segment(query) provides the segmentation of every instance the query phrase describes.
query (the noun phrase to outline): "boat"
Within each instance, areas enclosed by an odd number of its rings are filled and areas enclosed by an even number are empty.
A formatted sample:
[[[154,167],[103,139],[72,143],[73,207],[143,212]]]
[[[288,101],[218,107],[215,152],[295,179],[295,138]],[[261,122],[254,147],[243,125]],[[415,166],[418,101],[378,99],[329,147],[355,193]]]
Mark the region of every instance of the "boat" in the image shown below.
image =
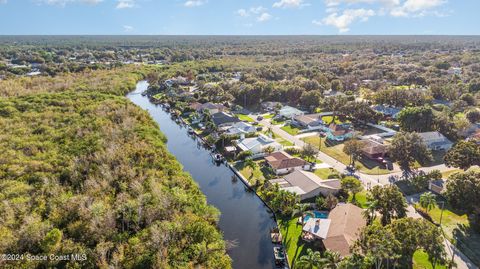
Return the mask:
[[[217,162],[222,162],[223,160],[223,156],[220,154],[215,154],[214,156],[214,160]]]
[[[187,132],[190,134],[194,134],[195,133],[193,129],[194,128],[189,127]]]
[[[282,246],[278,247],[274,247],[273,250],[274,248],[275,263],[278,265],[284,264],[286,257],[285,252]]]

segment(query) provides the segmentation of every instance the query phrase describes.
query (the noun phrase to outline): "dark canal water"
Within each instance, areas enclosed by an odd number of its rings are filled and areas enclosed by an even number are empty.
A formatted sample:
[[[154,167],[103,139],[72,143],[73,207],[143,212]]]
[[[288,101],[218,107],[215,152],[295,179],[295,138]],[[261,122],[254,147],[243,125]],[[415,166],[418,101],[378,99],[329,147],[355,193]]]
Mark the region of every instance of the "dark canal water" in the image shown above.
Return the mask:
[[[269,229],[275,225],[272,214],[259,198],[253,193],[248,191],[243,183],[239,180],[232,180],[233,172],[227,167],[223,165],[218,166],[212,162],[212,158],[209,151],[203,148],[195,139],[188,135],[186,128],[179,125],[171,119],[169,114],[162,109],[162,107],[151,103],[148,98],[140,94],[148,87],[148,82],[142,81],[137,84],[136,90],[127,95],[132,102],[149,112],[151,116],[159,125],[161,130],[168,139],[167,145],[169,150],[192,176],[206,196],[209,203],[221,211],[219,226],[223,233],[225,239],[236,243],[236,247],[229,249],[228,253],[233,260],[233,267],[239,269],[274,268],[273,246],[270,240]]]

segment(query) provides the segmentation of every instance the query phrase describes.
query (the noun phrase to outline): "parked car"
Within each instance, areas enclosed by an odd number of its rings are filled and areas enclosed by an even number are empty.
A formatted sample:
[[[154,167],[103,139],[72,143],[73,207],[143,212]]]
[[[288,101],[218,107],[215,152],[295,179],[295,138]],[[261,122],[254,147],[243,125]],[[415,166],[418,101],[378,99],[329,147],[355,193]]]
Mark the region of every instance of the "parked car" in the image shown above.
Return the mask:
[[[264,119],[263,116],[258,116],[257,119],[257,121],[262,121]]]

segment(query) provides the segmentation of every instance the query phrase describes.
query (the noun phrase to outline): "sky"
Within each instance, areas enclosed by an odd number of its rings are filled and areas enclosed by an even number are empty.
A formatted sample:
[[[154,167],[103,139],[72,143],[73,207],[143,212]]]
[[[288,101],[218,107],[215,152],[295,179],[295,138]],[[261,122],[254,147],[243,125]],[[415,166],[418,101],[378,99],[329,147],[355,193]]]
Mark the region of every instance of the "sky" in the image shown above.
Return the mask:
[[[480,0],[0,0],[0,35],[161,35],[480,35]]]

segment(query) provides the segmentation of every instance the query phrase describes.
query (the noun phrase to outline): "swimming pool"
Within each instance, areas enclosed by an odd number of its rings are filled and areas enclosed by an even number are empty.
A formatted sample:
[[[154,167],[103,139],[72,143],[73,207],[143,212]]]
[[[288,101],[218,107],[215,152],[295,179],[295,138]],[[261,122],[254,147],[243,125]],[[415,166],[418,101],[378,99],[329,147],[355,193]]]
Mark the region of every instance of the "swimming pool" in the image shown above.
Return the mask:
[[[310,211],[312,212],[308,212],[304,218],[304,222],[308,221],[309,218],[311,218],[311,213],[313,213],[314,218],[327,219],[328,217],[328,212],[320,211]]]

